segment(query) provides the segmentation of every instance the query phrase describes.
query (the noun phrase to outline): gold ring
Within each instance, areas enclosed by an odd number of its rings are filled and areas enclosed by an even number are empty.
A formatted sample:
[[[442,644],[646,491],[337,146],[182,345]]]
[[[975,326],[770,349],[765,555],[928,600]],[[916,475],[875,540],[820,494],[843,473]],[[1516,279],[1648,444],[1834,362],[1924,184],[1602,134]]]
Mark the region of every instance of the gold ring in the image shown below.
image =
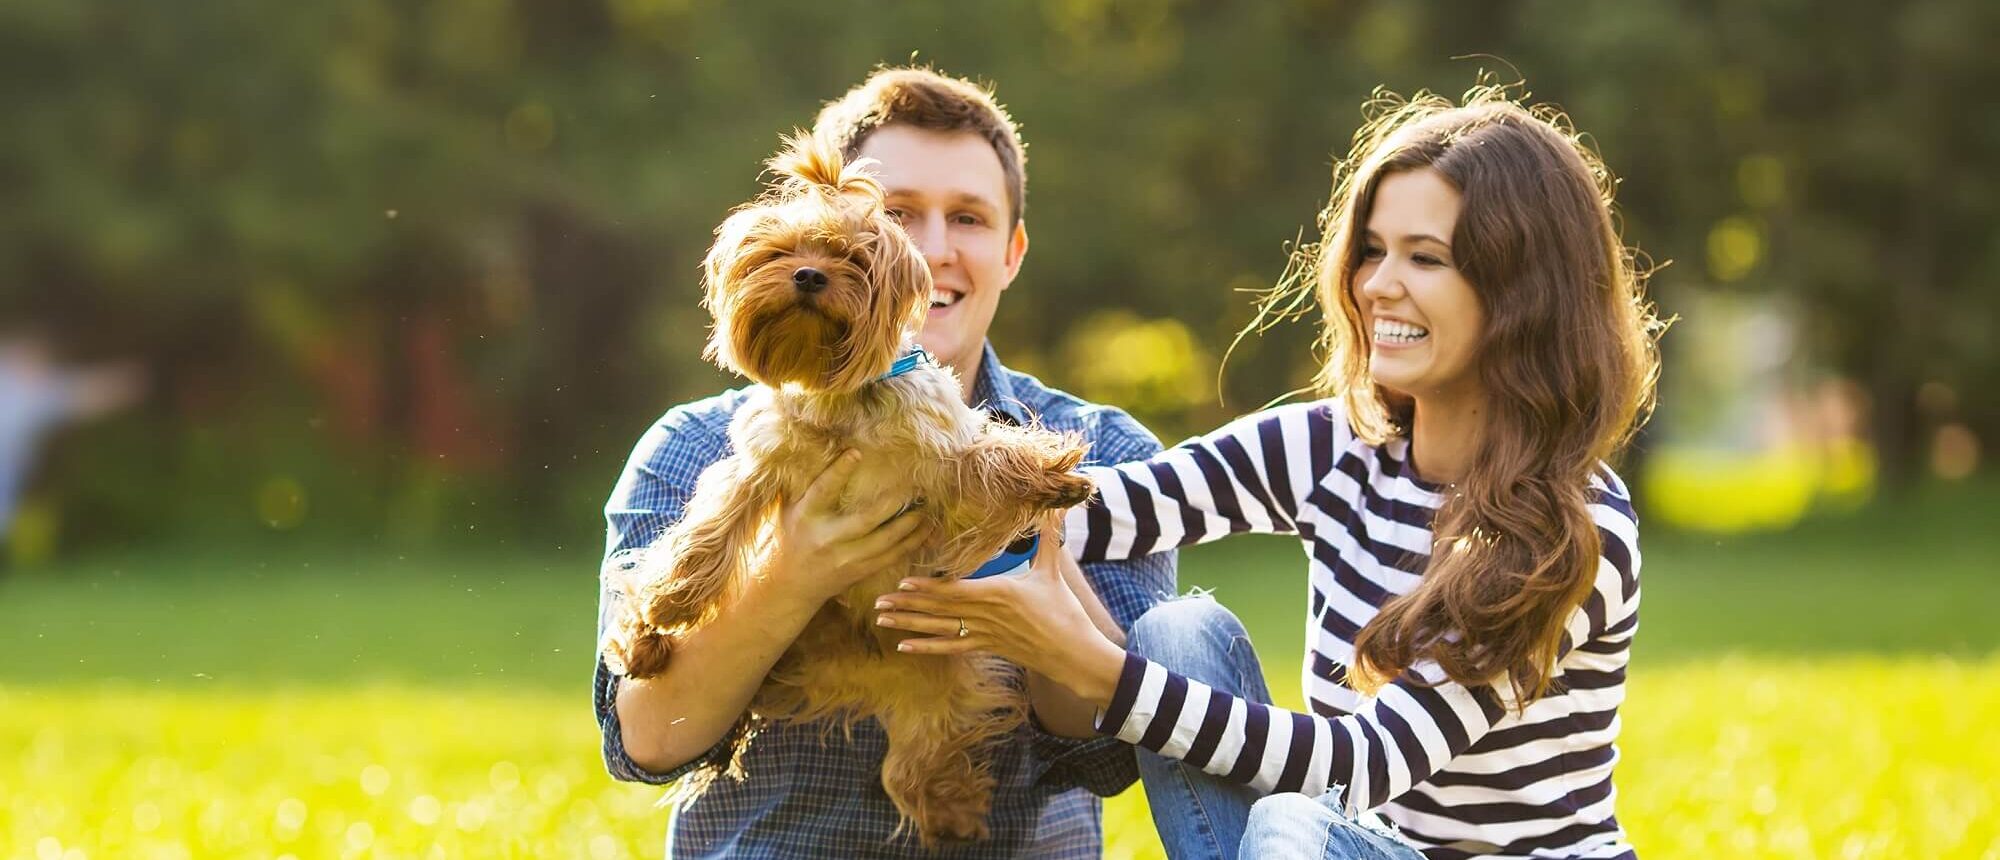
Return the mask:
[[[965,620],[961,617],[959,620],[959,627],[957,635],[958,637],[963,638],[969,634],[969,630],[965,624]]]

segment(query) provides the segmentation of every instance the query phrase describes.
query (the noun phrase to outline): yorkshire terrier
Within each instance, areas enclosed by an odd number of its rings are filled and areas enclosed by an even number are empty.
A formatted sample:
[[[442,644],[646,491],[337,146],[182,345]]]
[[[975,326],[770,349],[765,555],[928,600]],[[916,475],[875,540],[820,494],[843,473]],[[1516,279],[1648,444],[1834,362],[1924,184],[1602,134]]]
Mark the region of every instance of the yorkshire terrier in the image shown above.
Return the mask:
[[[734,453],[703,471],[682,519],[647,549],[613,560],[606,574],[629,577],[623,612],[602,645],[608,663],[631,678],[663,673],[678,640],[729,608],[766,557],[781,500],[796,499],[835,457],[852,448],[863,455],[840,503],[844,511],[886,495],[912,500],[930,535],[911,564],[876,571],[821,608],[769,674],[750,706],[755,718],[847,725],[873,717],[889,737],[881,783],[901,816],[895,836],[913,826],[923,844],[985,838],[992,790],[988,753],[1025,720],[1026,698],[1013,668],[995,656],[940,657],[899,654],[895,645],[912,634],[874,625],[872,603],[909,575],[963,577],[1089,496],[1093,485],[1074,472],[1085,452],[1076,437],[1000,423],[962,402],[958,377],[911,346],[931,304],[933,287],[925,261],[884,206],[881,184],[825,141],[799,134],[768,165],[777,178],[764,194],[724,220],[704,263],[705,306],[716,318],[707,357],[761,385],[730,424]],[[739,734],[730,774],[742,779],[741,756],[752,737]]]

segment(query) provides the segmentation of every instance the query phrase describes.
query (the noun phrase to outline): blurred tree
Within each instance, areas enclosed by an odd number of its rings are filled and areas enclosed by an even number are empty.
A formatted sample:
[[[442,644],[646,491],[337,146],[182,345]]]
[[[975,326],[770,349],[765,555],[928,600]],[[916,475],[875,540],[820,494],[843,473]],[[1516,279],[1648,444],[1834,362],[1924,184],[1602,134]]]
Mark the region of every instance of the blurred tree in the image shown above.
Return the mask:
[[[2000,439],[2000,407],[1978,395],[2000,377],[1994,281],[2000,274],[2000,115],[1982,99],[2000,80],[1987,37],[2000,30],[2000,8],[1981,0],[1932,0],[1896,5],[1658,0],[1586,5],[1527,0],[1483,4],[1051,0],[1030,4],[692,4],[659,0],[451,0],[182,4],[33,0],[0,6],[0,96],[10,123],[0,157],[0,312],[51,322],[81,351],[143,352],[163,392],[149,416],[75,440],[58,471],[75,527],[114,534],[256,524],[269,487],[297,488],[303,527],[424,534],[492,525],[584,533],[633,438],[665,407],[732,383],[698,358],[707,319],[697,306],[695,266],[719,217],[755,191],[758,164],[778,138],[879,63],[917,59],[996,82],[1029,137],[1031,259],[994,325],[1005,354],[1065,387],[1129,386],[1162,436],[1179,437],[1301,385],[1311,374],[1306,325],[1247,340],[1215,377],[1209,365],[1249,316],[1248,296],[1284,269],[1288,240],[1309,230],[1371,86],[1458,92],[1482,69],[1524,76],[1538,97],[1566,105],[1621,177],[1628,238],[1673,266],[1656,281],[1662,303],[1691,288],[1788,293],[1807,314],[1809,345],[1835,370],[1868,382],[1889,475],[1908,475],[1940,419]],[[1147,344],[1192,343],[1185,358],[1153,362],[1145,380],[1104,373],[1077,326],[1105,309],[1179,324]],[[1928,382],[1957,393],[1947,417],[1925,417],[1916,393]]]

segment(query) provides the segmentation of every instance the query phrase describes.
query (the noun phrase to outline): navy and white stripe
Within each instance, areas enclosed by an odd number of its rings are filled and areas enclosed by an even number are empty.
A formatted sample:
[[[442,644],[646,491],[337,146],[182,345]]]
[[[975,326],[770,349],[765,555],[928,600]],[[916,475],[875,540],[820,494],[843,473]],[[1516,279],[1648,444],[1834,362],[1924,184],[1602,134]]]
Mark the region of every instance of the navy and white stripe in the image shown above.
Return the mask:
[[[1429,559],[1432,519],[1445,498],[1407,469],[1407,440],[1373,446],[1354,437],[1337,402],[1321,401],[1263,411],[1141,462],[1088,469],[1101,491],[1096,502],[1069,515],[1068,544],[1087,562],[1120,559],[1251,532],[1298,535],[1309,560],[1310,597],[1303,685],[1312,713],[1296,713],[1230,696],[1131,654],[1099,730],[1266,793],[1343,791],[1348,814],[1375,810],[1429,857],[1629,857],[1634,855],[1613,813],[1618,713],[1639,600],[1637,528],[1628,490],[1607,467],[1593,478],[1590,510],[1604,542],[1595,588],[1569,619],[1552,692],[1516,714],[1499,688],[1446,683],[1436,665],[1426,664],[1367,698],[1346,683],[1356,635],[1388,600],[1414,589]]]

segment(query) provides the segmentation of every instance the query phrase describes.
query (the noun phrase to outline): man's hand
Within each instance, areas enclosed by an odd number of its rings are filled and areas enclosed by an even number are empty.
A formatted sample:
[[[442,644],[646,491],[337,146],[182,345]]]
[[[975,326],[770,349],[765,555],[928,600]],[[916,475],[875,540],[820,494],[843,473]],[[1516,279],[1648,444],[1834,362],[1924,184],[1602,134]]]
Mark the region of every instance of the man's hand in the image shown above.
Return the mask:
[[[927,539],[920,510],[903,511],[909,500],[891,496],[875,499],[844,513],[837,510],[862,455],[850,450],[834,460],[798,499],[786,501],[781,510],[772,553],[762,573],[779,592],[798,596],[817,607],[870,574],[904,563]]]
[[[903,563],[924,541],[923,518],[914,511],[896,515],[904,500],[893,498],[874,500],[845,513],[837,510],[861,457],[849,451],[824,470],[798,499],[783,502],[770,556],[735,603],[726,607],[713,621],[683,636],[663,674],[650,680],[622,679],[616,704],[626,751],[640,767],[659,774],[697,757],[717,743],[742,716],[772,667],[826,601],[869,574]]]

